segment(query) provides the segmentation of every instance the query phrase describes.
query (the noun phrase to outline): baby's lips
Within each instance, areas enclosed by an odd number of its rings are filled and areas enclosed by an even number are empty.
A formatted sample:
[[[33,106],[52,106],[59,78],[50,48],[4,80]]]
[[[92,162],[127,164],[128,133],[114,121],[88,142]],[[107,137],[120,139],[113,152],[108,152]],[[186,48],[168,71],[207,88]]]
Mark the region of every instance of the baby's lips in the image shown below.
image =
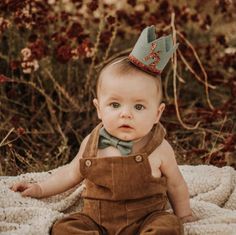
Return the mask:
[[[129,125],[124,125],[126,124],[122,125],[119,127],[129,128],[133,128]]]

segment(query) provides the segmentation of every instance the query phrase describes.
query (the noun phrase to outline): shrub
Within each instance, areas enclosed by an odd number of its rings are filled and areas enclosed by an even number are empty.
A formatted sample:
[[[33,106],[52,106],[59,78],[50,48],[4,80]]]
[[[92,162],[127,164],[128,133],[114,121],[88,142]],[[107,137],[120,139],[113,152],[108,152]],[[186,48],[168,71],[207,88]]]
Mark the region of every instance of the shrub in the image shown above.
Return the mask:
[[[17,174],[22,172],[47,170],[66,163],[74,157],[82,140],[98,121],[92,103],[98,71],[107,60],[121,54],[127,54],[134,44],[141,30],[148,25],[155,25],[159,35],[172,33],[174,37],[180,44],[177,54],[177,61],[167,67],[163,74],[165,100],[167,108],[162,120],[168,131],[167,137],[174,147],[180,163],[209,163],[217,165],[234,164],[231,160],[235,151],[235,118],[236,108],[235,101],[236,91],[235,72],[236,68],[235,29],[235,2],[226,0],[212,1],[152,1],[136,0],[118,1],[44,0],[1,0],[0,5],[0,94],[1,111],[0,116],[0,174]]]

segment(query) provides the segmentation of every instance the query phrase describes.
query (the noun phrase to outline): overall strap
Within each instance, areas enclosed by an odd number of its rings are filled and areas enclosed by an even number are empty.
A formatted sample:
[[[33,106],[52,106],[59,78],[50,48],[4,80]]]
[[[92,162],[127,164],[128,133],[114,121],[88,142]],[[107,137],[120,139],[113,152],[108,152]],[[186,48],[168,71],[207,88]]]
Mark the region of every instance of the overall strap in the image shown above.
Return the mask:
[[[95,157],[97,153],[97,148],[99,135],[99,131],[103,125],[101,124],[103,123],[99,123],[92,131],[90,135],[83,154],[83,158],[91,157]]]
[[[162,142],[166,134],[166,131],[162,124],[160,122],[154,125],[152,130],[151,131],[150,141],[144,146],[143,152],[147,154],[148,157]]]

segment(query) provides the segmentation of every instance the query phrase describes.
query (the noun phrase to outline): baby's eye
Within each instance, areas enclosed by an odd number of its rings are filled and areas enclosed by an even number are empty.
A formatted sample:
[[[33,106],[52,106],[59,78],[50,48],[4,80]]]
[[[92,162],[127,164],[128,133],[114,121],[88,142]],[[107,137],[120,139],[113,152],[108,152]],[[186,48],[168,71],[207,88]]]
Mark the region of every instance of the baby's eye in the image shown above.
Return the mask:
[[[120,104],[116,102],[113,102],[109,105],[114,108],[119,108],[120,106]]]
[[[135,109],[140,110],[144,109],[144,106],[141,104],[136,104],[135,107]]]

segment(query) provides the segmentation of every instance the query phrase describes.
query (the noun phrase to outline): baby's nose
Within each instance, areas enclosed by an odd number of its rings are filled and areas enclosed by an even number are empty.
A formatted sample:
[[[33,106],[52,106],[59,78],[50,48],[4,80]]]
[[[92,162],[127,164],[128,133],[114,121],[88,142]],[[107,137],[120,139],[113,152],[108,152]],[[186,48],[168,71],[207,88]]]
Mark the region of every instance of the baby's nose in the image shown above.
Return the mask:
[[[121,111],[121,116],[120,114],[121,118],[132,118],[133,117],[132,114],[131,110],[128,108],[123,108]]]

